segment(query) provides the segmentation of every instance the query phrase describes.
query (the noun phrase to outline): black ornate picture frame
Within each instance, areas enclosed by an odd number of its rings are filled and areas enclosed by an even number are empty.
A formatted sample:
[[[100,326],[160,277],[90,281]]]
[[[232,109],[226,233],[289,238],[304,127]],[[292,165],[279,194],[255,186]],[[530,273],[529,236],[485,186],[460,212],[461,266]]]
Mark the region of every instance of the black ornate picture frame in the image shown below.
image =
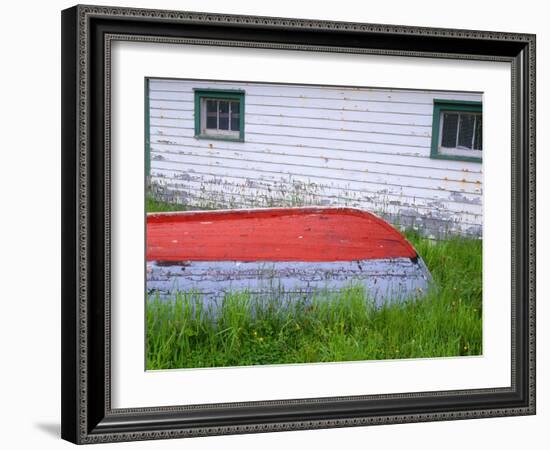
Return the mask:
[[[535,414],[535,35],[524,34],[248,16],[242,16],[91,6],[76,6],[62,12],[62,437],[76,444],[354,426]],[[512,208],[511,212],[512,234],[512,299],[511,386],[483,389],[299,399],[124,409],[112,409],[111,404],[111,337],[110,205],[110,109],[111,87],[110,82],[111,44],[115,41],[135,41],[327,52],[510,62],[512,75]]]

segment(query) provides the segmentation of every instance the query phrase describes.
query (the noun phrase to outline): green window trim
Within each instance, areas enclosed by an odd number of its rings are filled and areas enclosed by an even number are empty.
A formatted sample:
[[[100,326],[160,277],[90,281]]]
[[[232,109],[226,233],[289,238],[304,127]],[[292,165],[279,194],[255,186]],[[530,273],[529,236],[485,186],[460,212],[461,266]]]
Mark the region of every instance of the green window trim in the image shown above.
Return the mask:
[[[194,137],[198,139],[233,141],[244,142],[244,128],[245,106],[245,92],[241,90],[202,89],[194,89],[194,118],[195,130]],[[201,109],[204,99],[210,99],[234,101],[239,100],[239,136],[219,135],[213,135],[202,133],[202,119],[203,115]]]
[[[439,153],[440,129],[440,120],[442,111],[452,111],[463,112],[482,113],[482,103],[474,101],[466,101],[442,99],[434,99],[434,103],[432,129],[432,136],[430,157],[434,159],[439,159],[461,161],[476,162],[481,163],[483,158],[475,156],[468,156],[445,154]]]

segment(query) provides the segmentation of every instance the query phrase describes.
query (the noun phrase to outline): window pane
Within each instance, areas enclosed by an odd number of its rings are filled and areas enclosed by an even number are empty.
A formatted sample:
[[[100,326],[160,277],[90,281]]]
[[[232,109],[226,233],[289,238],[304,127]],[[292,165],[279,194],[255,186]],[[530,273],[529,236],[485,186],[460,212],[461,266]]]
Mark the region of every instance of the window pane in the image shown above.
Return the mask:
[[[478,150],[482,150],[482,115],[477,116],[475,132],[474,145],[474,149]]]
[[[219,104],[219,124],[218,129],[223,130],[229,130],[229,102],[227,101],[221,101],[220,99]]]
[[[442,133],[441,142],[441,147],[454,148],[456,147],[457,128],[458,122],[458,114],[454,113],[442,113],[443,121]]]
[[[231,113],[231,130],[236,131],[240,131],[240,103],[238,102],[232,102],[230,103]]]
[[[206,100],[206,128],[209,129],[216,129],[217,127],[217,101],[215,100]]]
[[[473,147],[474,124],[475,118],[475,114],[460,114],[459,129],[458,146],[470,149]]]

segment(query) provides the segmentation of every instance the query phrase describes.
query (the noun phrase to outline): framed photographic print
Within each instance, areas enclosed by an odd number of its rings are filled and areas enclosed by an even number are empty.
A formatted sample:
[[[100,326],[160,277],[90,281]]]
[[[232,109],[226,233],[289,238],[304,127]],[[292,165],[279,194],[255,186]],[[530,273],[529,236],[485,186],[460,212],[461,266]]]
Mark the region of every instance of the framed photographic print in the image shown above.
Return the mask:
[[[62,12],[62,184],[63,188],[62,347],[62,436],[75,444],[535,414],[535,35],[91,6],[76,6]]]

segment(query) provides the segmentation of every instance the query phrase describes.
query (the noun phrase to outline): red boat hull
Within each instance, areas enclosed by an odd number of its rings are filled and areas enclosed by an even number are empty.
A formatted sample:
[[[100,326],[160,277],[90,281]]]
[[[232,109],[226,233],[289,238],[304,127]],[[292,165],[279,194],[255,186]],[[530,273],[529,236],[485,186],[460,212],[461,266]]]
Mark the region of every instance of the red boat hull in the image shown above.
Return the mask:
[[[165,213],[149,214],[147,220],[147,289],[149,295],[173,299],[177,293],[191,293],[200,295],[206,304],[219,305],[227,294],[245,291],[270,301],[286,300],[323,295],[327,292],[338,292],[345,287],[361,285],[365,290],[367,297],[379,304],[416,297],[426,292],[430,278],[429,271],[410,243],[393,227],[378,217],[365,211],[347,208],[289,208],[275,209]]]
[[[397,230],[380,218],[367,212],[350,208],[279,208],[275,209],[192,212],[149,214],[147,220],[147,260],[166,261],[345,261],[401,257],[414,258],[417,252]]]

